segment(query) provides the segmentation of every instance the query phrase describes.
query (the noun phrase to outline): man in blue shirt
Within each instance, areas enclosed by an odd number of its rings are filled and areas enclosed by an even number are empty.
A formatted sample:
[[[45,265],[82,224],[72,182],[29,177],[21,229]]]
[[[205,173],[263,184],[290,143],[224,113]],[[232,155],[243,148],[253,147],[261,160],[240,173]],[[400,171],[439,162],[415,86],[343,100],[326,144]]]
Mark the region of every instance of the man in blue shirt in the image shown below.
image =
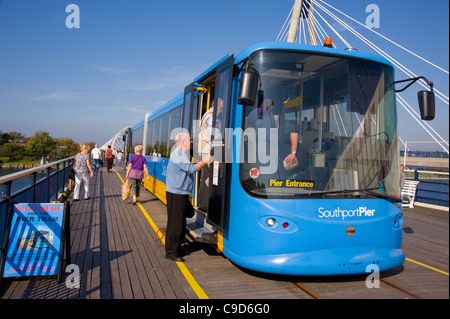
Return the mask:
[[[166,194],[168,218],[165,241],[166,258],[173,261],[183,262],[181,246],[185,238],[186,218],[186,213],[191,207],[189,195],[192,193],[193,181],[193,174],[204,167],[210,159],[209,155],[197,164],[191,164],[187,155],[190,149],[190,137],[188,133],[181,133],[176,136],[175,143],[175,147],[171,153],[167,170],[166,183]]]

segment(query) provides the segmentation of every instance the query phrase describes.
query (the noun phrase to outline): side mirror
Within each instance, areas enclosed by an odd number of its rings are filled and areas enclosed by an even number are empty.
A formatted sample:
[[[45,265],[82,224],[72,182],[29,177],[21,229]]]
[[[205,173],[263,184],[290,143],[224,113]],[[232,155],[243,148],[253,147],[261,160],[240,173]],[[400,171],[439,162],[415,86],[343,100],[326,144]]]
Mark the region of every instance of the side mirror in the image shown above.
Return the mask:
[[[435,96],[433,92],[427,91],[419,91],[418,94],[418,99],[419,107],[421,115],[421,119],[429,121],[434,119],[435,115]]]
[[[251,106],[255,105],[258,89],[258,72],[252,69],[247,69],[242,72],[239,92],[238,99],[238,104],[241,104],[245,106]]]

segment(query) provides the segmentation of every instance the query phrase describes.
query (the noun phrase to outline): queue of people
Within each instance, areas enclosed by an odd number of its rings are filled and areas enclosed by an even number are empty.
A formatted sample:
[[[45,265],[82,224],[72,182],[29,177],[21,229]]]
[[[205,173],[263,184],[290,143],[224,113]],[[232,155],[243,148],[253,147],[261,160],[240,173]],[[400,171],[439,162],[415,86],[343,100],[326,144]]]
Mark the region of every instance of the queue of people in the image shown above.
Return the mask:
[[[90,200],[89,189],[90,179],[97,173],[104,162],[107,164],[107,171],[109,172],[113,165],[123,166],[124,155],[121,150],[111,150],[111,146],[109,144],[105,155],[96,143],[89,155],[90,147],[88,144],[84,143],[80,145],[80,153],[75,155],[73,167],[73,177],[75,185],[73,191],[73,201],[80,201],[80,194],[81,186],[83,186],[84,192],[84,200]],[[105,161],[102,158],[105,157]]]

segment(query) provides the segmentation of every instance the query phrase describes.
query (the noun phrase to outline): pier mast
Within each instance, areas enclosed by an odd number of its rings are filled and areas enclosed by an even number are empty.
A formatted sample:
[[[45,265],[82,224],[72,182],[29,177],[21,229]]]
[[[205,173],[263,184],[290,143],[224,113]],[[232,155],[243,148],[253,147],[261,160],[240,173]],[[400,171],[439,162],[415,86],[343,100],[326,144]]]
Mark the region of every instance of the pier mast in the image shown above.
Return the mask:
[[[309,45],[318,45],[317,40],[317,33],[315,24],[315,20],[313,14],[313,9],[312,4],[310,0],[295,0],[288,35],[287,42],[295,43],[296,36],[298,32],[299,23],[301,18],[305,19],[308,27]]]

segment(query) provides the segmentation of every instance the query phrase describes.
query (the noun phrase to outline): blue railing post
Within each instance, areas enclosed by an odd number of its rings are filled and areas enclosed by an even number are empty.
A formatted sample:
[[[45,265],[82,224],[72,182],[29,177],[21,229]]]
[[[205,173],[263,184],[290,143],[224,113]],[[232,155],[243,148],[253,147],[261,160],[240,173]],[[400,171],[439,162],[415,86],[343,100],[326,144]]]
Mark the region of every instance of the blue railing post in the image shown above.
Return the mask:
[[[50,176],[51,169],[49,166],[46,170],[46,174],[47,184],[48,188],[47,186],[47,203],[51,202],[50,201],[50,189],[51,191]]]
[[[35,172],[31,174],[31,182],[33,186],[33,203],[36,203],[36,187],[37,177],[37,173]]]
[[[59,186],[59,173],[60,175],[59,169],[59,165],[58,163],[55,167],[56,184],[56,201],[58,198],[58,194],[60,189]]]
[[[2,250],[0,250],[0,258],[3,249],[4,247],[4,240],[5,234],[7,227],[8,215],[12,205],[10,200],[9,200],[11,195],[12,181],[9,181],[3,184],[4,188],[4,192],[0,195],[4,198],[8,198],[9,199],[5,201],[6,205],[6,210],[4,211],[4,215],[0,213],[0,246]]]

